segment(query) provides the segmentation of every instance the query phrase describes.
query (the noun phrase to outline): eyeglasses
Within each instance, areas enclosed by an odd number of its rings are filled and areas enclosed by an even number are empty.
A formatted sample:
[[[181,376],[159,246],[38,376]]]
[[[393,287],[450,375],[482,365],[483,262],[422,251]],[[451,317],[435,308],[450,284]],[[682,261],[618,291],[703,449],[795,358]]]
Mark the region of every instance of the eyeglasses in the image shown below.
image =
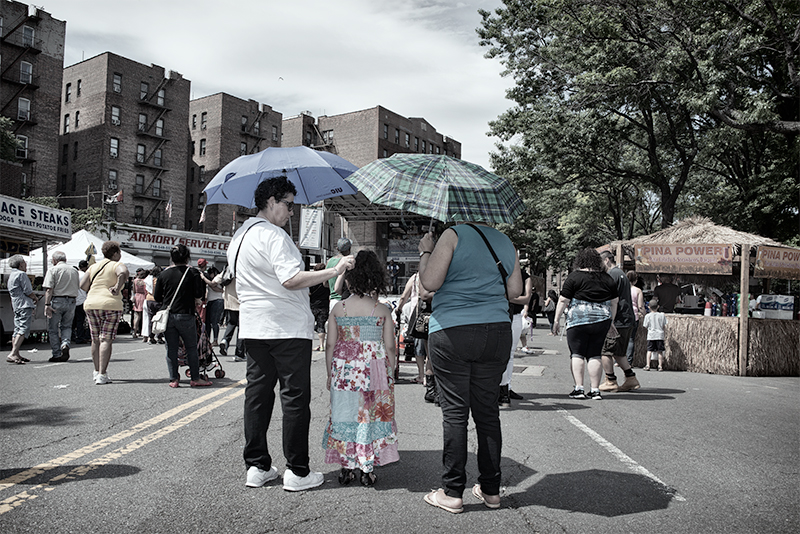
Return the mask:
[[[286,205],[287,209],[290,211],[292,211],[295,205],[295,203],[290,201],[282,200],[278,201]]]

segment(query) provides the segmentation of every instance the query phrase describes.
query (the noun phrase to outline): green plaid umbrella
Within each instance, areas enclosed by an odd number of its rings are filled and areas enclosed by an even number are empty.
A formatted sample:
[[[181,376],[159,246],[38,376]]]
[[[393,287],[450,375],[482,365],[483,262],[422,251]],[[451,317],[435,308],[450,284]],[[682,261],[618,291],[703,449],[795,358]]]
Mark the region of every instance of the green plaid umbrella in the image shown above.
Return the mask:
[[[467,222],[510,223],[526,209],[521,199],[506,180],[487,171],[479,165],[442,155],[408,154],[395,154],[389,158],[379,159],[363,167],[348,177],[347,181],[353,185],[373,203],[411,212],[445,222],[463,221]]]

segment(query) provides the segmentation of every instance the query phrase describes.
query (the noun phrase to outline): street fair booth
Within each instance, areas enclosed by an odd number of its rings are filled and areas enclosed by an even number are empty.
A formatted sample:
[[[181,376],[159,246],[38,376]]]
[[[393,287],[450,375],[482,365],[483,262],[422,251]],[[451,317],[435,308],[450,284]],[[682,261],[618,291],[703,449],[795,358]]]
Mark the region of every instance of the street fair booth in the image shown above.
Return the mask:
[[[42,246],[46,251],[48,242],[69,240],[72,234],[71,218],[69,212],[2,195],[0,195],[0,251],[5,256],[21,255],[28,256],[34,247]],[[0,337],[3,341],[13,329],[13,321],[14,313],[7,287],[8,273],[0,275]],[[47,319],[44,314],[44,299],[40,298],[35,311],[31,332],[47,331]],[[48,260],[46,253],[42,258],[40,267],[45,270]],[[45,291],[36,290],[34,285],[34,292],[41,297]],[[33,280],[34,276],[29,268],[28,274]]]
[[[665,369],[742,376],[800,376],[800,325],[792,297],[762,296],[762,306],[770,309],[751,318],[748,312],[751,278],[764,280],[764,288],[768,287],[770,279],[800,280],[800,249],[789,248],[770,239],[716,225],[706,218],[689,218],[658,232],[616,244],[619,255],[625,248],[634,260],[636,273],[645,280],[652,281],[657,274],[669,274],[679,277],[681,284],[692,284],[706,289],[705,295],[684,297],[684,308],[676,308],[676,313],[668,314],[665,332]],[[644,366],[646,362],[646,329],[640,326],[635,342],[634,366]],[[738,285],[738,295],[726,301],[716,286]],[[710,312],[716,308],[711,301],[728,311],[728,315]],[[687,309],[697,305],[697,310]]]

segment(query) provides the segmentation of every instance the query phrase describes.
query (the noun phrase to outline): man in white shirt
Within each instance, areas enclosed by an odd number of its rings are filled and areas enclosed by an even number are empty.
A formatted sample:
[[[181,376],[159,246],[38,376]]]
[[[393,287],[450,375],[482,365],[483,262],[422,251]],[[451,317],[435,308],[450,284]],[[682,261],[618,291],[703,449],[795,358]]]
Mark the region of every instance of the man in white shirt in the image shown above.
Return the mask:
[[[66,362],[69,358],[73,319],[75,311],[76,301],[80,288],[80,277],[78,271],[66,263],[66,254],[62,251],[54,251],[52,258],[53,267],[48,270],[44,278],[43,286],[46,290],[45,297],[45,314],[49,319],[48,327],[52,356],[48,361],[52,362]]]
[[[283,228],[292,216],[296,187],[284,176],[266,180],[259,184],[255,192],[255,202],[258,214],[244,223],[234,236],[228,249],[228,263],[233,266],[240,306],[239,335],[243,340],[248,355],[247,362],[244,419],[245,434],[244,459],[248,469],[246,487],[259,487],[279,476],[268,450],[266,436],[275,399],[275,386],[280,378],[283,415],[283,445],[287,468],[283,477],[283,489],[289,491],[301,491],[321,485],[324,481],[322,473],[310,471],[308,442],[311,390],[310,375],[314,320],[310,307],[308,287],[324,282],[353,267],[353,256],[345,256],[335,267],[318,271],[305,271],[302,255]]]

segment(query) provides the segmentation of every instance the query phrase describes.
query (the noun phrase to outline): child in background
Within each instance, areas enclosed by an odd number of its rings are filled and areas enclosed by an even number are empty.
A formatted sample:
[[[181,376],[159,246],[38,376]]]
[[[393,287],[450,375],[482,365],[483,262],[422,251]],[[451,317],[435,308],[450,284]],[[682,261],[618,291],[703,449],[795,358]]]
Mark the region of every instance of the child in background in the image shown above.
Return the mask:
[[[658,371],[663,371],[663,366],[665,346],[664,341],[665,337],[664,328],[667,323],[666,317],[664,313],[659,311],[658,301],[654,299],[649,302],[650,312],[644,318],[643,326],[647,329],[647,350],[648,362],[644,369],[649,371],[654,360],[658,359]]]
[[[378,480],[373,471],[375,466],[385,465],[399,460],[394,413],[394,385],[393,374],[396,358],[393,321],[390,308],[378,302],[378,294],[386,289],[386,271],[373,251],[361,251],[356,255],[354,268],[345,274],[345,282],[352,295],[333,306],[328,321],[328,336],[326,345],[327,387],[330,392],[331,411],[329,421],[323,437],[325,462],[342,465],[338,481],[344,486],[356,478],[356,470],[360,471],[361,485],[371,486]]]

